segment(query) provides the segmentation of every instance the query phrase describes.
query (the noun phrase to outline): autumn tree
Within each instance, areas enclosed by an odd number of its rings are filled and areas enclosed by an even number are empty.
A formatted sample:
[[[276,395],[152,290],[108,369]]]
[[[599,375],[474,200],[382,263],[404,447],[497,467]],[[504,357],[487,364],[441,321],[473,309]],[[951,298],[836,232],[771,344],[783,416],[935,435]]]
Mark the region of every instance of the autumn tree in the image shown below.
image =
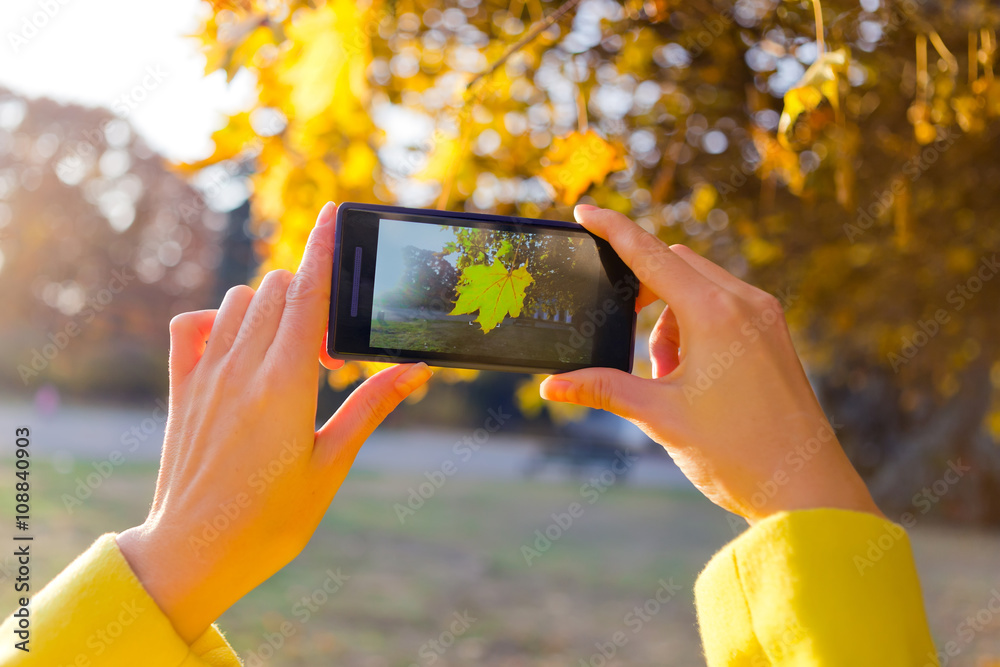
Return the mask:
[[[403,249],[402,260],[404,269],[398,286],[385,293],[374,305],[376,309],[382,305],[390,307],[411,308],[415,307],[434,308],[442,312],[456,300],[455,288],[458,282],[458,272],[441,254],[410,246]]]
[[[739,0],[570,0],[330,1],[218,2],[200,32],[209,71],[248,69],[259,82],[259,101],[217,133],[215,155],[189,169],[228,160],[252,163],[253,209],[268,267],[294,267],[315,213],[326,199],[391,202],[566,219],[578,199],[623,211],[668,242],[684,241],[734,273],[782,297],[799,346],[842,439],[889,512],[910,507],[912,494],[941,475],[949,458],[972,462],[968,479],[942,503],[953,515],[1000,522],[1000,345],[1000,282],[994,253],[1000,246],[999,81],[995,78],[997,6],[984,0]]]
[[[0,87],[0,279],[5,289],[0,317],[1,382],[16,391],[34,391],[47,383],[78,394],[131,397],[165,391],[169,338],[166,322],[180,312],[208,307],[215,285],[215,270],[222,256],[219,241],[226,217],[209,209],[196,189],[172,172],[123,118],[107,110],[60,104],[46,99],[28,99]]]

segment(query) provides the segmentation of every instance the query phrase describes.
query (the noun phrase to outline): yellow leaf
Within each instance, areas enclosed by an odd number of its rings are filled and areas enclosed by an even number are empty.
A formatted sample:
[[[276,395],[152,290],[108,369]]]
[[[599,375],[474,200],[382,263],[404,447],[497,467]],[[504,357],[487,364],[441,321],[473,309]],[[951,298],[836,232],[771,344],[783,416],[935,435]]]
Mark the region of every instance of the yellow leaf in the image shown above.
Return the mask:
[[[515,392],[515,399],[522,414],[530,418],[537,417],[540,413],[544,404],[539,392],[539,388],[542,380],[548,376],[542,375],[535,375],[530,379],[519,384]]]
[[[958,95],[951,100],[951,105],[955,112],[955,118],[962,130],[967,133],[981,133],[985,128],[985,122],[986,100],[981,97],[970,95]]]
[[[356,362],[362,370],[365,377],[370,377],[378,372],[394,365],[393,363],[386,362],[364,361]]]
[[[782,254],[781,247],[758,237],[752,237],[745,240],[742,245],[742,251],[744,256],[751,265],[759,266],[768,264],[780,258]]]
[[[937,131],[933,125],[925,121],[921,120],[916,123],[914,127],[914,132],[915,138],[919,144],[926,145],[934,141],[937,137]]]
[[[287,152],[273,144],[277,142],[266,141],[261,156],[261,163],[265,165],[264,169],[252,177],[254,195],[252,200],[254,219],[277,220],[281,219],[284,209],[284,195],[286,184],[295,168]]]
[[[459,138],[446,136],[439,132],[435,132],[430,152],[426,164],[413,177],[418,180],[441,183],[451,172],[453,163],[460,157],[460,142]]]
[[[358,142],[353,142],[347,149],[341,163],[340,168],[336,171],[341,186],[348,188],[362,188],[370,186],[374,178],[373,172],[377,165],[376,155],[366,143]]]
[[[337,391],[342,391],[361,379],[361,373],[358,364],[352,362],[346,364],[340,368],[329,372],[327,376],[328,383],[331,388]]]
[[[717,202],[717,191],[712,185],[705,183],[699,183],[694,188],[691,197],[692,214],[698,221],[704,221]]]
[[[803,191],[805,176],[801,171],[797,153],[784,146],[767,132],[754,128],[753,135],[753,140],[760,159],[758,170],[761,180],[765,179],[773,174],[786,184],[790,192],[797,195]]]
[[[625,168],[624,148],[606,140],[591,129],[585,133],[575,132],[563,137],[556,137],[546,154],[549,164],[543,168],[540,174],[555,189],[558,201],[566,205],[573,205],[585,191],[594,183],[602,182],[610,172]]]
[[[244,64],[242,60],[234,62],[237,50],[252,48],[246,43],[260,40],[261,36],[250,37],[267,18],[263,13],[248,15],[246,11],[235,12],[235,21],[220,23],[215,14],[206,21],[201,32],[193,36],[201,42],[201,52],[206,57],[205,72],[206,76],[221,68],[227,71],[227,80],[231,80],[237,70]],[[271,30],[263,28],[268,34]],[[220,39],[220,33],[226,35]]]
[[[556,424],[562,424],[583,419],[589,409],[572,403],[552,402],[547,402],[542,399],[539,392],[540,383],[547,375],[533,375],[532,378],[520,384],[515,391],[515,396],[519,409],[525,416],[533,418],[539,416],[543,407],[547,409],[550,417]]]
[[[294,47],[279,75],[281,82],[289,87],[291,104],[299,118],[306,119],[328,114],[338,122],[349,121],[351,112],[367,89],[364,76],[366,31],[363,21],[367,15],[352,2],[338,0],[326,4],[312,11],[300,10],[303,14],[288,28],[287,37]],[[343,96],[338,98],[337,91],[343,91]]]
[[[211,156],[195,162],[176,165],[181,172],[192,173],[210,165],[233,158],[241,153],[248,143],[258,138],[251,126],[249,118],[249,112],[242,112],[230,117],[226,125],[213,133],[212,138],[215,148]]]
[[[261,47],[267,44],[274,44],[275,39],[272,30],[265,26],[258,26],[249,35],[232,49],[232,53],[225,67],[227,74],[227,81],[231,81],[240,68],[252,63],[253,57]]]
[[[478,377],[480,371],[472,369],[450,368],[434,368],[434,377],[439,380],[451,384],[462,382],[466,382],[474,380]]]
[[[787,148],[790,144],[789,138],[799,116],[803,113],[815,110],[824,99],[829,101],[835,110],[839,108],[839,98],[838,91],[840,78],[846,75],[849,62],[849,52],[845,47],[836,51],[828,52],[820,55],[804,74],[800,81],[784,95],[784,109],[780,118],[778,130],[779,141]]]

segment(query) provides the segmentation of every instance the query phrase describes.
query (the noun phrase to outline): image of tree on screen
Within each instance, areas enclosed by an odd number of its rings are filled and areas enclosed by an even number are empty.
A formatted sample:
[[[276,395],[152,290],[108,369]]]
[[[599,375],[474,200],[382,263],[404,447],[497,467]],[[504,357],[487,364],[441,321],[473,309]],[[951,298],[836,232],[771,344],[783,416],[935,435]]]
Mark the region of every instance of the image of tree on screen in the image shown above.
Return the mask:
[[[597,278],[596,248],[582,237],[517,232],[455,226],[438,228],[399,221],[382,221],[375,287],[371,345],[391,349],[413,349],[452,352],[481,349],[484,354],[527,357],[547,338],[561,338],[569,334],[574,319],[592,297]]]
[[[585,253],[582,239],[574,237],[527,234],[480,229],[455,227],[456,241],[445,245],[444,254],[456,254],[456,266],[461,272],[456,289],[457,300],[452,315],[477,313],[476,321],[484,334],[490,333],[508,316],[517,318],[524,309],[548,320],[557,320],[563,312],[568,317],[582,306],[580,295],[569,278],[577,274],[581,254]]]

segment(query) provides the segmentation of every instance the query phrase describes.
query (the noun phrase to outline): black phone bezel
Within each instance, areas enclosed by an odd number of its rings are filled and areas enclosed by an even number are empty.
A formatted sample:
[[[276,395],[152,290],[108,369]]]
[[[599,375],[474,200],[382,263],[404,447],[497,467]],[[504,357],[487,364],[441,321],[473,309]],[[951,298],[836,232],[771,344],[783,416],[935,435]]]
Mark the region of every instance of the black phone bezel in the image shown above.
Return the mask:
[[[327,350],[334,359],[379,361],[393,363],[422,361],[437,366],[534,373],[556,373],[596,366],[611,367],[631,373],[636,327],[635,301],[638,291],[638,280],[607,242],[574,223],[559,221],[348,202],[339,205],[337,213]],[[594,364],[563,363],[542,359],[536,360],[472,357],[464,358],[448,353],[407,350],[386,350],[369,346],[379,219],[386,218],[462,226],[486,226],[498,229],[531,233],[548,230],[590,236],[596,242],[602,266],[601,292],[596,303],[604,304],[606,299],[613,299],[618,307],[601,326],[594,326]],[[363,250],[357,316],[350,316],[354,285],[354,258],[345,256],[345,248],[353,252],[358,246]],[[622,295],[616,292],[616,285],[622,290]]]

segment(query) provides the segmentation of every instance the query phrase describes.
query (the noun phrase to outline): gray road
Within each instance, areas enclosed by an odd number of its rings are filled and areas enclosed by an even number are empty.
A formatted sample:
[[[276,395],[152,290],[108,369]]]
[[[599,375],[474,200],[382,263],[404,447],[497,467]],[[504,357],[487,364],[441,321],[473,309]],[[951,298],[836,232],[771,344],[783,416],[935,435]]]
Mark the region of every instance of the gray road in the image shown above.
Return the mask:
[[[32,429],[33,455],[53,460],[58,469],[67,470],[72,463],[106,460],[117,450],[127,462],[158,461],[164,435],[166,405],[152,401],[146,407],[94,407],[62,405],[53,413],[45,415],[28,402],[4,400],[0,405],[0,434],[13,434],[16,427],[27,425]],[[361,449],[356,466],[361,469],[422,475],[453,466],[464,477],[495,478],[521,478],[528,466],[539,457],[541,441],[529,437],[499,432],[483,438],[484,432],[479,432],[480,441],[476,443],[474,430],[401,430],[379,429]],[[645,486],[690,487],[689,483],[666,456],[641,455],[629,475],[628,483]],[[573,473],[566,467],[555,464],[544,467],[538,475],[540,479],[564,480]]]

